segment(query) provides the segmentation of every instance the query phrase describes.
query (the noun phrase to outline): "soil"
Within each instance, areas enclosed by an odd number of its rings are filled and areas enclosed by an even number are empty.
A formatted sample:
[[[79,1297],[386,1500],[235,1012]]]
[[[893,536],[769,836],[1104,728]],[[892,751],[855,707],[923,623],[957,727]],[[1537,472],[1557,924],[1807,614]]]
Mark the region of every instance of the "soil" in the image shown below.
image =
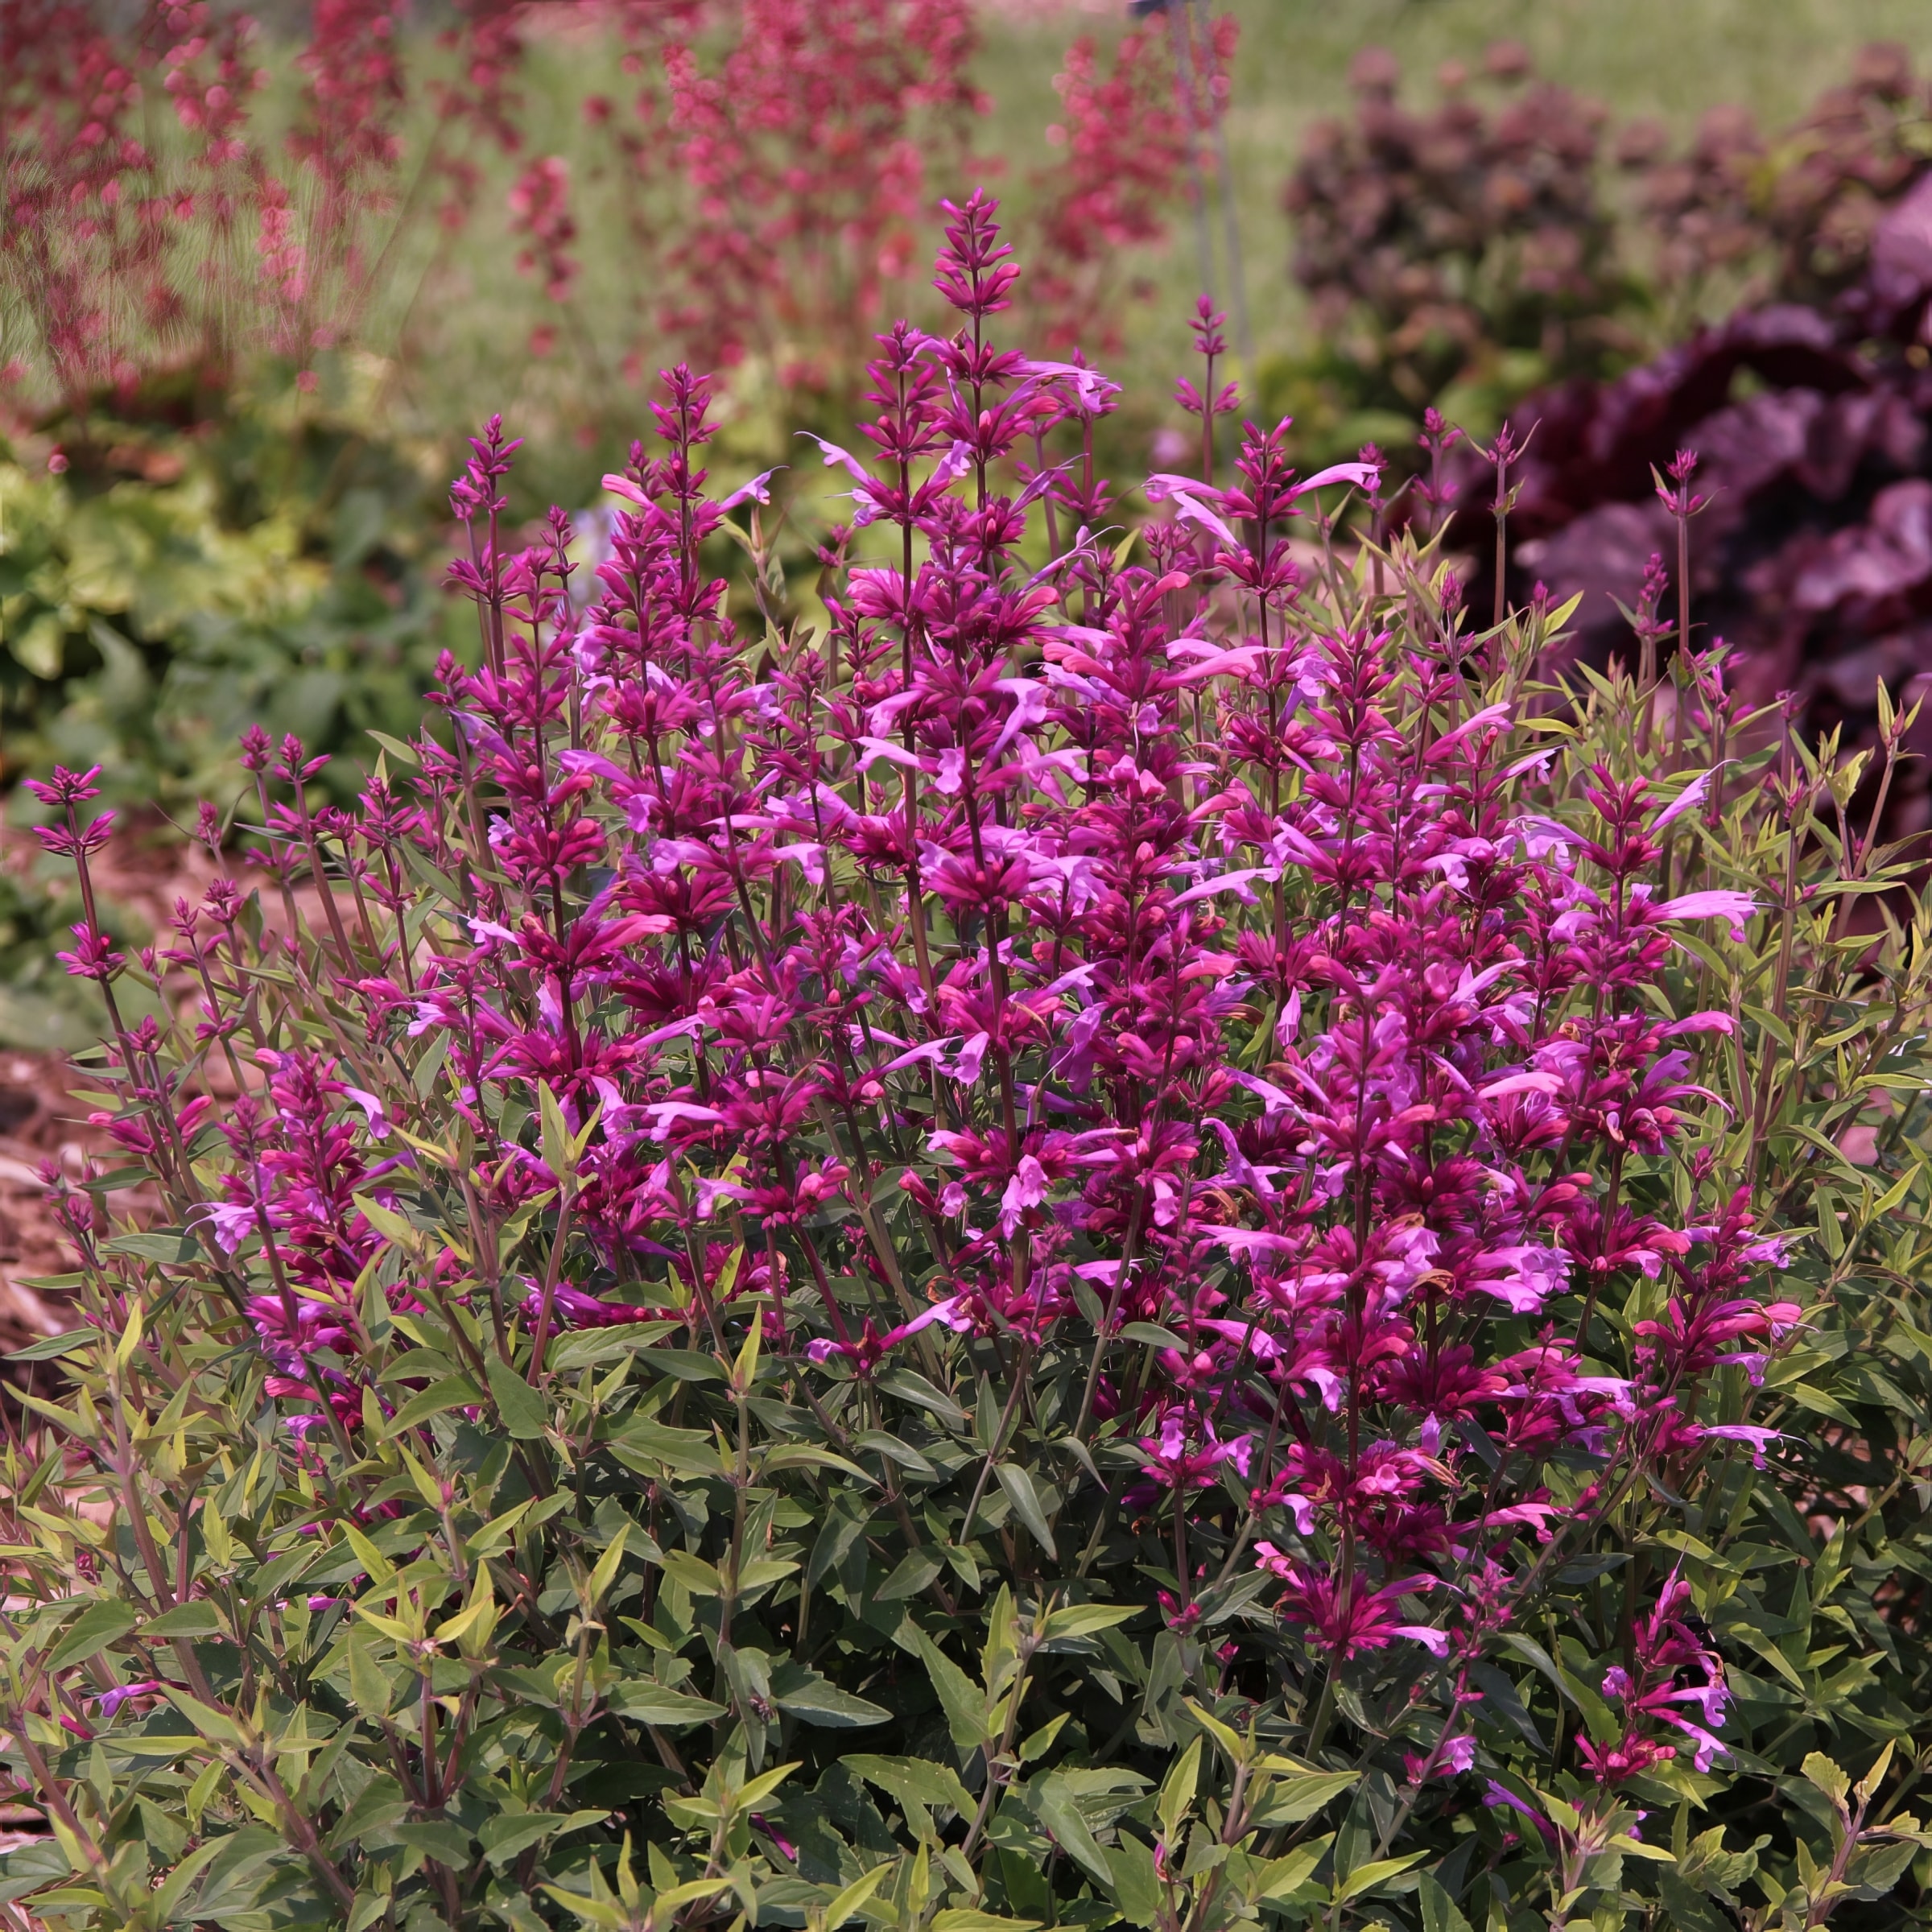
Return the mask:
[[[50,1160],[76,1180],[93,1164],[120,1165],[105,1133],[87,1122],[88,1108],[74,1093],[94,1084],[64,1054],[0,1049],[0,1355],[75,1324],[58,1290],[31,1288],[29,1281],[64,1274],[71,1265],[65,1238],[50,1212],[41,1169]],[[217,872],[205,848],[187,844],[166,827],[135,824],[118,831],[93,867],[101,896],[133,912],[165,944],[167,919],[177,898],[198,898]],[[0,866],[26,869],[38,851],[26,832],[0,829]],[[117,1214],[134,1203],[124,1194],[114,1198]]]

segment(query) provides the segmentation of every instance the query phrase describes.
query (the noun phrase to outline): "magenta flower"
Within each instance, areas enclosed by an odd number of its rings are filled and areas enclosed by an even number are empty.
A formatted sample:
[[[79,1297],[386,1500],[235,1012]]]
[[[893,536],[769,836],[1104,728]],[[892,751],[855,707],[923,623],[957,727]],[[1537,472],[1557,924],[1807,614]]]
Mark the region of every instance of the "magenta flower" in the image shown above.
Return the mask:
[[[112,1719],[129,1701],[158,1695],[167,1687],[159,1680],[144,1680],[112,1688],[91,1699],[95,1709],[105,1719]]]
[[[1614,1783],[1676,1756],[1678,1746],[1668,1740],[1672,1731],[1689,1740],[1695,1769],[1707,1773],[1715,1758],[1730,1753],[1716,1734],[1723,1725],[1731,1695],[1724,1680],[1723,1665],[1689,1623],[1690,1586],[1673,1575],[1653,1609],[1637,1621],[1633,1632],[1633,1667],[1612,1666],[1603,1680],[1604,1697],[1622,1714],[1624,1732],[1614,1743],[1601,1746],[1579,1737],[1577,1748],[1600,1783]],[[1703,1682],[1683,1685],[1677,1680],[1687,1671],[1700,1674]],[[1686,1715],[1686,1707],[1695,1708],[1696,1719]]]
[[[935,1303],[919,1315],[880,1335],[869,1317],[859,1337],[852,1340],[835,1340],[816,1337],[807,1344],[807,1359],[819,1364],[836,1358],[848,1360],[861,1376],[870,1377],[890,1352],[914,1335],[939,1323],[957,1329],[968,1325],[959,1311],[964,1297],[954,1296]]]

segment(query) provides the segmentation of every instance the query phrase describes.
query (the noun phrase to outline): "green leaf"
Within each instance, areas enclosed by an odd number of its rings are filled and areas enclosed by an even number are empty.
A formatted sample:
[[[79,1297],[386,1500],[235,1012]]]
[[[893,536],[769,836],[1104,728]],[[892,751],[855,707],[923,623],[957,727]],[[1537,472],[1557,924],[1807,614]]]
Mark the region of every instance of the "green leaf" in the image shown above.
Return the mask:
[[[903,1802],[908,1797],[935,1809],[946,1809],[969,1819],[976,1812],[977,1804],[956,1773],[949,1768],[925,1760],[855,1753],[841,1760],[855,1773]]]
[[[1094,1604],[1068,1606],[1050,1612],[1045,1627],[1044,1639],[1047,1643],[1060,1639],[1083,1637],[1122,1624],[1140,1613],[1140,1606],[1121,1606]]]
[[[622,1717],[661,1728],[678,1728],[710,1721],[725,1715],[725,1707],[712,1701],[645,1680],[632,1680],[618,1685],[609,1694],[610,1707]]]
[[[1554,1686],[1578,1708],[1593,1741],[1601,1746],[1621,1734],[1621,1724],[1602,1698],[1590,1686],[1561,1666],[1534,1639],[1521,1633],[1504,1633],[1504,1645],[1542,1673]]]
[[[559,1373],[601,1364],[629,1354],[650,1348],[667,1335],[678,1331],[681,1325],[667,1320],[654,1322],[628,1322],[613,1328],[586,1328],[558,1337],[551,1345],[547,1359],[551,1368]]]
[[[1015,1919],[972,1909],[953,1908],[938,1912],[931,1922],[934,1932],[1038,1932],[1042,1921]]]
[[[1064,1776],[1051,1771],[1033,1781],[1027,1790],[1027,1798],[1035,1815],[1063,1850],[1090,1876],[1104,1886],[1113,1883],[1112,1868],[1078,1808]]]
[[[744,1563],[737,1576],[737,1587],[741,1599],[747,1600],[797,1571],[799,1567],[796,1561],[767,1558],[753,1559]]]
[[[663,1570],[693,1594],[704,1596],[723,1596],[725,1581],[716,1567],[683,1549],[664,1551],[661,1559]]]
[[[947,1718],[949,1733],[955,1745],[964,1752],[985,1748],[994,1741],[987,1721],[987,1696],[917,1625],[902,1625],[902,1640],[909,1630],[914,1646],[927,1669]]]
[[[1203,1752],[1203,1739],[1198,1733],[1170,1769],[1160,1788],[1155,1812],[1162,1824],[1163,1841],[1170,1843],[1177,1842],[1180,1823],[1192,1802],[1195,1792]]]
[[[1736,1920],[1709,1897],[1686,1883],[1673,1871],[1658,1874],[1659,1896],[1668,1915],[1666,1922],[1672,1932],[1735,1932]],[[1424,1932],[1469,1932],[1468,1922],[1459,1917],[1455,1920],[1444,1922],[1440,1928],[1426,1920]]]
[[[609,1440],[609,1447],[617,1459],[641,1473],[655,1474],[660,1467],[696,1474],[716,1475],[724,1468],[714,1439],[706,1432],[675,1428],[646,1419],[629,1421]]]
[[[344,1932],[364,1932],[389,1911],[393,1903],[393,1892],[386,1891],[358,1893]]]
[[[539,1080],[540,1141],[545,1165],[559,1183],[568,1180],[574,1175],[575,1162],[572,1157],[573,1140],[556,1096],[546,1080]]]
[[[129,1633],[138,1621],[135,1607],[122,1599],[101,1599],[91,1601],[68,1628],[46,1660],[46,1669],[52,1673],[91,1657],[104,1647]]]
[[[411,1397],[384,1424],[384,1434],[391,1439],[402,1435],[436,1414],[456,1408],[481,1407],[484,1397],[473,1378],[464,1374],[444,1379]]]
[[[695,1350],[652,1350],[649,1360],[651,1368],[675,1379],[687,1381],[724,1381],[728,1377],[724,1367],[716,1357]]]
[[[965,1429],[969,1420],[965,1410],[919,1372],[898,1365],[874,1377],[874,1385],[936,1414],[951,1427]]]
[[[1808,1753],[1801,1767],[1806,1779],[1829,1798],[1835,1806],[1843,1809],[1850,1787],[1849,1777],[1835,1761],[1818,1752]]]
[[[420,763],[415,750],[406,743],[386,733],[371,728],[368,733],[381,747],[408,769],[416,769]]]
[[[1423,1932],[1474,1932],[1470,1922],[1462,1913],[1447,1890],[1431,1873],[1421,1873],[1418,1883],[1418,1898],[1422,1911]]]
[[[840,1689],[816,1671],[789,1661],[771,1674],[773,1699],[780,1708],[812,1724],[824,1728],[857,1728],[888,1721],[893,1715],[888,1710]]]
[[[734,1794],[734,1808],[741,1814],[748,1813],[760,1806],[800,1765],[796,1761],[773,1768],[749,1780]]]
[[[389,1679],[376,1660],[367,1639],[358,1632],[351,1634],[347,1647],[351,1698],[360,1713],[374,1721],[386,1715],[394,1694]]]
[[[551,1836],[603,1822],[609,1814],[600,1810],[584,1810],[569,1813],[500,1813],[484,1821],[477,1833],[489,1864],[497,1870],[525,1849]]]
[[[472,1833],[459,1824],[444,1818],[397,1823],[390,1827],[390,1833],[400,1842],[452,1870],[461,1872],[471,1861]]]
[[[1156,1923],[1164,1902],[1163,1889],[1155,1872],[1151,1847],[1133,1837],[1123,1834],[1116,1846],[1105,1850],[1111,1890],[1121,1915],[1129,1924],[1150,1930]]]
[[[31,1841],[0,1860],[0,1903],[10,1903],[69,1876],[74,1868],[56,1841],[51,1839]]]
[[[177,1265],[199,1257],[202,1250],[195,1235],[184,1231],[169,1230],[124,1235],[102,1244],[105,1253]]]
[[[1330,1773],[1290,1773],[1271,1780],[1267,1792],[1255,1815],[1255,1823],[1271,1828],[1302,1823],[1341,1794],[1360,1785],[1360,1773],[1352,1771]]]
[[[756,1321],[749,1323],[729,1378],[730,1385],[735,1393],[746,1393],[755,1385],[763,1331],[763,1323]]]
[[[214,1857],[223,1850],[224,1840],[217,1836],[205,1842],[190,1852],[175,1865],[150,1905],[152,1922],[166,1926],[190,1915],[181,1911],[190,1888]]]
[[[427,1102],[434,1091],[438,1076],[449,1051],[452,1036],[447,1030],[438,1029],[415,1065],[411,1077],[411,1084],[419,1098]]]
[[[586,1588],[587,1600],[593,1608],[601,1603],[615,1578],[621,1562],[631,1525],[627,1523],[621,1527],[599,1559],[589,1578]]]
[[[823,1922],[823,1932],[836,1932],[871,1898],[886,1875],[894,1868],[890,1861],[877,1866],[840,1890],[827,1908]]]
[[[142,1629],[144,1638],[170,1640],[211,1637],[225,1633],[226,1627],[215,1605],[202,1599],[185,1603],[149,1620]]]
[[[164,1691],[168,1699],[189,1721],[201,1736],[217,1743],[241,1746],[246,1741],[240,1728],[230,1716],[170,1686]]]
[[[762,1478],[788,1468],[832,1468],[870,1485],[875,1480],[867,1472],[846,1458],[833,1451],[811,1444],[791,1444],[768,1451],[758,1459],[758,1473]]]
[[[515,1439],[527,1441],[542,1439],[548,1418],[547,1406],[543,1397],[515,1370],[493,1353],[488,1356],[485,1364],[491,1395],[506,1431]]]
[[[881,1429],[861,1431],[852,1439],[854,1447],[870,1451],[907,1470],[924,1480],[935,1480],[939,1473],[931,1462],[914,1447]]]
[[[1264,1864],[1257,1876],[1257,1899],[1281,1901],[1291,1897],[1305,1886],[1334,1840],[1334,1834],[1324,1834]]]
[[[1013,1511],[1050,1560],[1057,1560],[1057,1550],[1030,1473],[1018,1463],[1001,1463],[996,1466],[996,1474],[1001,1487],[1012,1505]]]
[[[1397,1857],[1374,1860],[1352,1868],[1332,1893],[1331,1903],[1343,1903],[1368,1893],[1430,1855],[1425,1852],[1418,1852]]]
[[[908,1553],[873,1594],[877,1601],[889,1602],[922,1596],[944,1567],[939,1554],[930,1545],[923,1545]]]
[[[95,1327],[83,1327],[51,1335],[6,1355],[5,1360],[17,1362],[34,1362],[61,1358],[102,1337],[103,1331]]]

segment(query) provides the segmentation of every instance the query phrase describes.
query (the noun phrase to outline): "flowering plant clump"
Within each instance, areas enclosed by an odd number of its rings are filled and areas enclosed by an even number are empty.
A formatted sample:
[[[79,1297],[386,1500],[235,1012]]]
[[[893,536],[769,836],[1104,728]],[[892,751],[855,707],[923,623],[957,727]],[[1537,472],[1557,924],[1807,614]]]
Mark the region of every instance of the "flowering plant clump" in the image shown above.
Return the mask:
[[[1733,715],[1713,646],[1676,714],[1614,676],[1563,699],[1536,677],[1567,614],[1542,599],[1482,630],[1434,549],[1352,538],[1344,506],[1372,465],[1297,476],[1277,427],[1146,487],[1159,514],[1131,528],[1090,464],[1112,384],[999,340],[1018,270],[979,196],[952,213],[935,283],[957,325],[879,337],[868,423],[824,457],[851,478],[854,518],[823,554],[823,621],[791,609],[768,568],[758,481],[721,498],[707,489],[708,384],[676,368],[622,472],[608,554],[576,557],[561,514],[525,544],[502,517],[514,444],[493,419],[453,493],[481,651],[440,671],[437,732],[384,741],[356,811],[321,803],[303,745],[250,733],[260,848],[134,958],[98,926],[91,773],[39,784],[85,906],[68,963],[106,996],[97,1106],[126,1163],[58,1190],[81,1325],[40,1347],[72,1379],[9,1446],[0,1756],[54,1836],[10,1858],[0,1894],[52,1927],[849,1925],[945,1932],[1083,1926],[1806,1926],[1915,1911],[1927,1441],[1922,1140],[1928,935],[1902,865],[1841,814],[1849,780]],[[712,560],[735,538],[753,564],[741,622]],[[160,1212],[117,1221],[116,1193],[140,1183]]]
[[[1091,35],[1075,40],[1054,83],[1063,104],[1061,118],[1046,129],[1046,141],[1063,156],[1061,165],[1034,176],[1038,203],[1033,231],[1038,259],[1022,294],[1028,318],[1056,353],[1080,345],[1110,355],[1120,350],[1125,296],[1148,292],[1144,282],[1121,286],[1121,265],[1133,251],[1165,240],[1176,185],[1199,169],[1201,143],[1224,113],[1231,88],[1228,70],[1237,43],[1236,24],[1231,14],[1197,20],[1191,4],[1122,36],[1104,63]],[[1204,208],[1197,201],[1196,222],[1205,219]]]
[[[526,364],[568,344],[577,367],[565,409],[588,448],[613,390],[643,386],[645,345],[667,341],[722,372],[749,361],[784,391],[847,402],[874,330],[912,299],[935,235],[931,180],[964,171],[976,120],[994,105],[976,78],[980,31],[971,0],[584,0],[568,7],[454,0],[439,33],[419,31],[395,0],[316,0],[303,43],[262,37],[250,17],[194,0],[141,0],[135,31],[119,31],[80,0],[0,0],[0,409],[8,420],[113,449],[111,422],[184,385],[246,397],[283,363],[300,394],[341,394],[370,353],[392,364],[384,401],[415,393],[440,363],[474,365],[447,312],[470,312],[479,294],[527,318]],[[1122,299],[1108,255],[1162,242],[1201,144],[1227,109],[1234,25],[1188,19],[1129,34],[1105,60],[1084,38],[1067,48],[1055,164],[1033,176],[1034,232],[1054,268],[1031,292],[1045,347],[1113,349]],[[621,276],[579,246],[580,233],[621,225],[633,246]]]

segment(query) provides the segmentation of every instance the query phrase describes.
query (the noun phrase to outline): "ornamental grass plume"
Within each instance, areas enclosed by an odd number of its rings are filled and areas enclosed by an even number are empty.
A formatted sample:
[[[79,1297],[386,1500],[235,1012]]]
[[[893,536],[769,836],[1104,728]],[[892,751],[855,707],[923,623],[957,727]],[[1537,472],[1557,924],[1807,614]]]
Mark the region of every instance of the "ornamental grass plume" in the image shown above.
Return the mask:
[[[880,336],[858,435],[824,454],[852,484],[808,620],[762,567],[764,480],[715,491],[709,382],[667,370],[593,566],[562,514],[515,535],[503,520],[517,444],[493,418],[452,493],[480,648],[440,667],[431,729],[383,742],[355,810],[319,803],[304,747],[253,733],[254,879],[221,880],[138,955],[114,950],[87,894],[93,774],[38,783],[86,906],[71,963],[114,1001],[93,1102],[125,1164],[48,1182],[76,1247],[76,1329],[40,1347],[72,1379],[8,1443],[4,1761],[55,1836],[7,1861],[4,1893],[56,1926],[846,1924],[973,1932],[1039,1926],[1810,1926],[1923,1908],[1907,1868],[1928,1841],[1890,1765],[1924,1707],[1924,1116],[1928,930],[1907,862],[1839,836],[1851,777],[1732,716],[1718,648],[1699,657],[1679,730],[1639,751],[1650,695],[1616,675],[1566,693],[1538,680],[1567,615],[1542,601],[1473,634],[1439,552],[1402,535],[1372,557],[1346,514],[1374,464],[1298,475],[1286,425],[1245,425],[1232,473],[1150,479],[1156,515],[1126,530],[1090,459],[1114,386],[1006,339],[1020,270],[979,194],[952,207],[935,283],[953,322]],[[138,1228],[107,1211],[138,1179],[161,1207]],[[720,570],[734,540],[751,552],[750,601]],[[1880,922],[1842,931],[1847,882]]]

